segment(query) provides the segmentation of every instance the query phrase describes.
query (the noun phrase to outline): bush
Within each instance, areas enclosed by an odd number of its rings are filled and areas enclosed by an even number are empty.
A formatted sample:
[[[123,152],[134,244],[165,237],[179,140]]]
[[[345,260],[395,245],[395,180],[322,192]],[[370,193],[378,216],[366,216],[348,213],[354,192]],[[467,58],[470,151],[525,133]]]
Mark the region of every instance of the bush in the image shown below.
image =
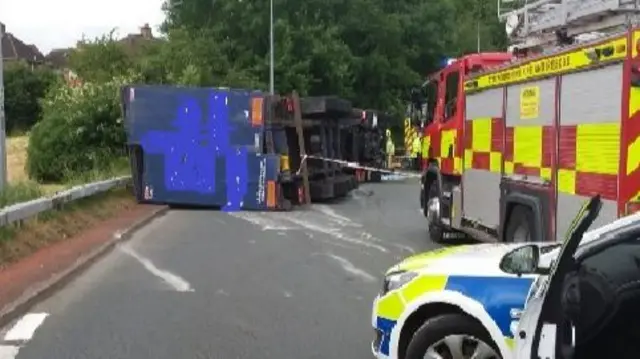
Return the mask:
[[[125,155],[125,146],[126,138],[120,111],[120,89],[122,85],[133,82],[137,76],[118,77],[117,79],[101,84],[84,83],[79,87],[72,88],[62,85],[50,89],[43,101],[43,120],[35,125],[30,135],[27,156],[27,172],[32,179],[44,182],[55,182],[72,179],[88,171],[100,171],[111,167],[113,161]]]
[[[48,88],[56,81],[57,77],[53,71],[45,67],[39,67],[33,68],[22,62],[12,62],[5,65],[4,74],[5,98],[6,124],[6,131],[10,133],[28,131],[41,117],[41,107],[39,102],[45,95]]]

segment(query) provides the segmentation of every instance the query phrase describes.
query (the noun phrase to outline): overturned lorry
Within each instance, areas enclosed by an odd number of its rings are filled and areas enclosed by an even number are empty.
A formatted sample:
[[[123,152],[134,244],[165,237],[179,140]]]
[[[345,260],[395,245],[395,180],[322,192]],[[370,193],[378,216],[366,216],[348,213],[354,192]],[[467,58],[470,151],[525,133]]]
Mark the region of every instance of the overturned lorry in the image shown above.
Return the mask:
[[[138,202],[176,205],[218,207],[224,210],[290,210],[293,206],[343,197],[359,185],[355,175],[347,170],[339,160],[345,160],[344,137],[363,122],[356,116],[349,101],[333,96],[299,98],[296,94],[284,97],[268,95],[258,91],[211,88],[195,88],[164,86],[129,86],[122,89],[122,108],[127,136],[135,194]]]
[[[353,118],[359,117],[360,119],[357,124],[350,126],[342,132],[343,137],[342,140],[344,150],[342,155],[347,161],[357,163],[360,167],[346,167],[343,171],[354,175],[358,182],[380,182],[384,172],[392,172],[388,167],[387,155],[385,151],[386,131],[390,126],[393,118],[388,114],[380,111],[369,109],[364,110],[358,109],[354,109]]]

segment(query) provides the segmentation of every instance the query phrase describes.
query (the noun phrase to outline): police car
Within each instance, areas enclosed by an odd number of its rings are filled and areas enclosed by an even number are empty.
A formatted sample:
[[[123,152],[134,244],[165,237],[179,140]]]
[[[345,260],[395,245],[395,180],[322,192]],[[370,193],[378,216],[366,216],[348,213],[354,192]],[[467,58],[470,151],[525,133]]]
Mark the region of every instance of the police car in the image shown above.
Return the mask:
[[[584,317],[584,308],[580,309],[579,289],[586,285],[566,284],[567,274],[578,273],[578,263],[589,255],[629,238],[640,239],[640,213],[620,219],[604,227],[585,233],[598,214],[601,206],[600,197],[596,196],[585,204],[572,224],[564,243],[502,244],[483,244],[445,248],[411,257],[389,269],[385,277],[382,291],[374,301],[372,319],[376,335],[371,347],[376,358],[421,359],[530,359],[534,358],[567,359],[572,358],[571,348],[576,348],[576,322],[581,321],[579,313]],[[603,304],[613,296],[602,294],[603,299],[590,311],[606,317],[601,307],[612,308]],[[631,280],[640,283],[640,270],[634,267],[636,277]],[[610,322],[617,311],[608,309],[607,314]],[[595,334],[584,342],[594,342]],[[578,336],[587,337],[584,330]],[[640,286],[636,300],[640,300]],[[586,272],[600,273],[599,269]]]

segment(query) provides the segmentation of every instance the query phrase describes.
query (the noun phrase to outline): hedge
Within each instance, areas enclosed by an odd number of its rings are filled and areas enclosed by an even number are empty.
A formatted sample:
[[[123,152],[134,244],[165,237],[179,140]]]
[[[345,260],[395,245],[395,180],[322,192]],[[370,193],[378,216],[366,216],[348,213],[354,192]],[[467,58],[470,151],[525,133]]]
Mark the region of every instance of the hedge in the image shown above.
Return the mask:
[[[41,106],[39,102],[45,95],[48,88],[54,84],[58,77],[52,70],[45,67],[37,67],[33,68],[25,63],[21,62],[10,62],[5,64],[4,73],[5,109],[6,117],[6,131],[9,133],[28,131],[41,117]]]

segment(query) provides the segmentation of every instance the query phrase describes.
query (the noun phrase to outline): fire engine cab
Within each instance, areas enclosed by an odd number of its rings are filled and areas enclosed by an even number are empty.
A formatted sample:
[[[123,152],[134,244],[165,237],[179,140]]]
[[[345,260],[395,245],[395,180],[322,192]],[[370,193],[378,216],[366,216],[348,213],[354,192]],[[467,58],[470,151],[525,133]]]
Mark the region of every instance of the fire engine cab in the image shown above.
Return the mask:
[[[514,43],[509,53],[483,53],[463,56],[433,75],[422,87],[423,97],[413,105],[423,108],[423,146],[428,154],[423,160],[420,199],[422,211],[428,222],[431,240],[442,241],[468,235],[484,241],[522,242],[559,240],[569,227],[572,214],[592,195],[601,195],[604,203],[595,227],[640,209],[640,29],[629,25],[638,19],[639,0],[539,0],[501,13],[508,33]]]

